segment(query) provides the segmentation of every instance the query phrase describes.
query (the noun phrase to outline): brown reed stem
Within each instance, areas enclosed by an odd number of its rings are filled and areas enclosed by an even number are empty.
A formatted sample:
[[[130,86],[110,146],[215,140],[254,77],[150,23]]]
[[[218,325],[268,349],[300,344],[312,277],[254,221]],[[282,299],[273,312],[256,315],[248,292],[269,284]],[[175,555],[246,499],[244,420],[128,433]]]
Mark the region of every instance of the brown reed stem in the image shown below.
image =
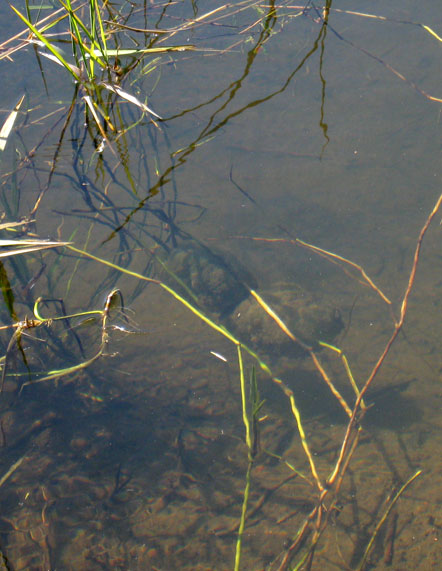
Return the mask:
[[[434,217],[442,204],[442,194],[441,194],[421,230],[418,239],[416,247],[411,271],[406,289],[401,306],[400,317],[390,338],[367,380],[356,399],[352,415],[348,424],[338,459],[334,470],[327,480],[327,487],[332,486],[342,467],[349,444],[351,434],[356,423],[356,419],[364,396],[376,376],[400,331],[404,323],[408,306],[408,301],[415,279],[423,239]]]
[[[357,396],[334,470],[327,480],[316,506],[304,521],[295,539],[286,551],[277,571],[286,571],[293,554],[300,545],[314,520],[316,519],[314,527],[314,534],[308,551],[293,569],[298,570],[312,554],[323,530],[326,526],[333,509],[334,501],[325,510],[325,500],[333,489],[335,499],[339,492],[345,474],[358,443],[361,430],[359,425],[355,435],[353,430],[367,410],[363,404],[363,398],[378,372],[390,350],[402,327],[407,313],[409,296],[413,287],[420,255],[423,239],[434,217],[442,204],[442,194],[441,194],[419,233],[409,278],[401,305],[400,318],[395,324],[395,328],[381,355],[376,363],[363,387]],[[401,489],[399,494],[420,474],[419,470]],[[388,514],[388,512],[378,525],[379,529]],[[367,548],[367,554],[371,546],[370,544]],[[358,412],[362,415],[358,420]]]

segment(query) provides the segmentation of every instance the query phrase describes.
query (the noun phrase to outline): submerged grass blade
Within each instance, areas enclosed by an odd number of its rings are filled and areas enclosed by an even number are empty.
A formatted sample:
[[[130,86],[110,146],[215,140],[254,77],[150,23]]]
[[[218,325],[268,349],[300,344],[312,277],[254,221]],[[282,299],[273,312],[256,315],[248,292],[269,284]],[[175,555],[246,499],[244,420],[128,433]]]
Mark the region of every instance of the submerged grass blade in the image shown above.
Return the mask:
[[[12,320],[17,321],[17,316],[14,307],[14,294],[6,271],[4,265],[0,260],[0,287],[3,296],[4,302],[8,310],[10,316]]]
[[[240,521],[238,530],[235,554],[234,571],[239,571],[242,551],[242,541],[247,517],[247,513],[251,484],[251,476],[256,453],[258,447],[257,442],[258,438],[257,429],[257,414],[265,401],[259,402],[259,395],[257,385],[255,368],[253,367],[250,379],[250,402],[247,404],[243,362],[241,350],[241,346],[237,346],[240,377],[243,422],[245,427],[246,435],[247,456],[248,460],[246,476],[246,482],[244,490]],[[250,412],[248,412],[248,406],[249,404]]]
[[[237,345],[237,350],[239,367],[240,377],[241,398],[242,406],[242,413],[243,421],[246,433],[246,443],[248,451],[249,457],[250,460],[252,447],[251,433],[251,429],[249,417],[247,410],[247,403],[245,382],[244,369],[241,349],[240,345]]]
[[[22,226],[36,221],[32,219],[33,220],[26,220],[18,222],[9,222],[0,224],[0,230],[8,229],[17,227],[18,226]]]
[[[333,351],[339,355],[342,361],[347,375],[349,379],[351,385],[355,393],[356,397],[358,397],[360,392],[352,372],[346,356],[342,350],[330,344],[320,341],[319,344],[321,346],[329,349]],[[362,408],[365,409],[366,407],[364,400],[362,400],[361,403]]]
[[[243,494],[243,501],[241,513],[240,523],[237,536],[236,548],[235,552],[234,571],[239,571],[240,567],[242,547],[242,540],[245,526],[247,511],[249,497],[250,493],[251,483],[251,472],[253,467],[253,463],[249,461],[246,476],[246,483]]]
[[[311,472],[319,491],[322,492],[324,488],[319,477],[310,447],[308,443],[306,435],[301,418],[301,413],[296,403],[293,391],[287,387],[281,379],[275,377],[273,380],[277,385],[281,387],[284,393],[289,400],[291,407],[292,413],[295,419],[303,448],[309,462]]]
[[[319,477],[315,464],[306,436],[301,419],[301,414],[296,404],[294,395],[292,390],[287,387],[282,380],[272,376],[271,372],[269,368],[254,352],[250,350],[230,333],[226,328],[216,323],[195,307],[171,288],[159,280],[147,277],[135,272],[126,269],[106,260],[97,257],[85,251],[79,249],[71,245],[67,245],[67,248],[76,253],[82,255],[128,275],[147,282],[155,284],[161,287],[191,311],[195,315],[213,329],[221,334],[237,346],[240,368],[242,363],[240,348],[243,348],[251,355],[256,358],[261,368],[267,372],[275,383],[280,386],[290,402],[293,415],[296,421],[298,430],[304,450],[306,454],[314,480],[317,486],[318,490],[322,492],[324,488]],[[249,426],[248,433],[248,442],[251,446],[250,430]],[[244,418],[248,421],[247,414]]]
[[[263,309],[275,322],[286,335],[295,343],[299,345],[308,352],[311,352],[311,348],[299,339],[291,332],[287,326],[271,307],[267,304],[259,294],[254,290],[250,290],[251,294]]]
[[[21,387],[20,392],[27,386],[61,378],[62,377],[82,370],[88,367],[96,361],[101,357],[104,351],[104,347],[100,347],[99,351],[91,358],[76,365],[62,369],[50,371],[47,375],[43,376],[31,381],[27,381],[23,383]]]

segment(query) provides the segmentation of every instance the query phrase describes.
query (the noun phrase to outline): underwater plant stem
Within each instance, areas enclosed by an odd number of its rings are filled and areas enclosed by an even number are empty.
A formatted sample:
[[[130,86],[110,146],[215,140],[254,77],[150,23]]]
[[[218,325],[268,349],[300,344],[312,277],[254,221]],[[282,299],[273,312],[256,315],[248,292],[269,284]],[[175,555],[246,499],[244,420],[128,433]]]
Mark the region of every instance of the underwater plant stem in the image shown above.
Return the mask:
[[[362,571],[364,567],[371,549],[378,534],[381,528],[385,522],[392,509],[402,494],[409,485],[423,472],[419,469],[405,482],[397,492],[389,504],[380,520],[378,522],[374,530],[372,535],[359,564],[355,571]]]
[[[242,538],[245,526],[247,509],[251,483],[251,472],[253,464],[252,447],[250,432],[250,424],[247,412],[247,406],[245,384],[244,370],[241,349],[240,345],[237,345],[237,349],[240,377],[240,383],[242,407],[242,415],[246,433],[246,441],[248,456],[248,463],[246,477],[246,484],[243,495],[243,499],[240,522],[237,537],[235,554],[234,571],[239,571],[240,565],[242,546]]]
[[[251,484],[251,474],[253,466],[253,459],[249,457],[249,458],[246,476],[246,484],[244,490],[243,497],[243,501],[240,521],[237,538],[236,547],[234,567],[234,571],[239,571],[240,567],[241,554],[242,548],[242,542],[243,534],[245,526],[248,503],[249,496]]]
[[[242,405],[242,415],[246,433],[246,443],[248,451],[249,460],[251,460],[252,450],[252,443],[251,436],[250,423],[247,411],[247,405],[245,383],[244,370],[241,349],[240,345],[237,345],[238,360],[239,364],[240,382],[241,395]]]
[[[242,406],[242,413],[246,436],[246,441],[248,461],[246,476],[246,484],[244,489],[242,506],[237,538],[235,556],[234,571],[239,571],[240,567],[243,534],[245,527],[249,497],[251,485],[251,475],[254,462],[258,449],[258,445],[259,437],[257,425],[258,421],[257,416],[264,402],[260,402],[256,378],[255,368],[253,367],[250,379],[250,414],[248,411],[248,404],[246,394],[245,380],[241,346],[237,345],[240,379]],[[253,439],[250,435],[253,431]]]

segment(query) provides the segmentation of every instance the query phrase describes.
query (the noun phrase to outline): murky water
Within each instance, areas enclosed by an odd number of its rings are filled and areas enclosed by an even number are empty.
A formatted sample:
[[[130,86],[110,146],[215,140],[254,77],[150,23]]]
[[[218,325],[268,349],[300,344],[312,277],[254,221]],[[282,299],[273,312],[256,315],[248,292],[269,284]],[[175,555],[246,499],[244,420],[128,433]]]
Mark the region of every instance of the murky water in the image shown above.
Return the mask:
[[[237,348],[230,338],[203,320],[203,314],[260,357],[256,359],[243,348],[246,391],[255,365],[261,406],[252,425],[254,459],[242,550],[241,569],[292,570],[317,540],[314,556],[306,559],[304,569],[357,569],[375,528],[389,512],[376,537],[365,568],[422,569],[439,568],[440,494],[441,258],[439,212],[424,239],[405,324],[369,390],[358,444],[337,496],[326,496],[322,513],[318,499],[337,462],[348,421],[344,408],[324,381],[326,375],[351,408],[355,398],[342,356],[348,361],[357,385],[362,388],[392,335],[411,269],[419,233],[441,192],[440,151],[440,42],[419,24],[435,27],[436,2],[428,0],[416,6],[413,2],[331,3],[327,27],[322,9],[240,2],[220,7],[219,3],[113,3],[114,20],[131,28],[183,29],[163,37],[115,26],[113,33],[123,48],[181,46],[181,51],[120,57],[121,86],[164,119],[154,122],[135,105],[103,90],[103,100],[118,135],[108,130],[110,148],[91,119],[85,124],[85,104],[65,70],[40,56],[28,45],[3,58],[16,39],[1,50],[2,123],[21,95],[26,94],[16,125],[1,156],[1,198],[4,222],[32,218],[27,230],[42,238],[60,239],[133,273],[129,275],[65,248],[3,259],[1,324],[32,318],[35,300],[44,318],[96,310],[95,320],[80,316],[29,327],[23,320],[21,342],[11,328],[1,331],[4,378],[1,400],[0,549],[10,569],[233,570],[248,462]],[[301,341],[301,349],[247,292],[255,289]],[[0,6],[2,43],[23,28],[8,6]],[[124,309],[111,308],[104,342],[101,313],[108,293],[117,288],[123,293]],[[345,258],[360,266],[389,300],[388,304]],[[296,535],[307,520],[311,525],[303,543],[295,545]],[[163,282],[176,293],[136,277],[134,273]],[[305,442],[299,436],[293,409],[300,412]],[[420,469],[422,473],[402,492],[401,487]],[[325,374],[308,354],[311,346]],[[324,340],[342,352],[317,345]]]

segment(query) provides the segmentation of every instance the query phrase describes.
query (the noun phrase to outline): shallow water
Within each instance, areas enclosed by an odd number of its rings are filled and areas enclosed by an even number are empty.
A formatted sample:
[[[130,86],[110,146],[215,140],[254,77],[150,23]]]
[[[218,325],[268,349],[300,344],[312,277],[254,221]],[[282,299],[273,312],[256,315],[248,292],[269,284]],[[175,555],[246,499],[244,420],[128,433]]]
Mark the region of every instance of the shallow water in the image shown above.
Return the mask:
[[[51,61],[42,61],[47,92],[31,46],[1,60],[3,118],[24,92],[26,99],[1,161],[1,198],[6,222],[35,213],[29,230],[42,238],[59,238],[129,271],[164,281],[182,295],[190,293],[159,262],[192,241],[203,245],[262,295],[292,286],[320,305],[337,309],[345,325],[333,342],[347,358],[359,388],[364,384],[391,336],[410,273],[418,236],[440,193],[440,103],[428,97],[440,97],[440,43],[417,23],[434,26],[435,1],[413,2],[332,3],[327,27],[322,26],[321,13],[282,4],[263,21],[267,8],[241,3],[195,23],[162,43],[198,47],[196,51],[149,54],[125,76],[122,87],[143,101],[164,119],[156,125],[134,105],[114,98],[111,119],[121,131],[132,125],[122,136],[108,135],[114,150],[96,151],[102,139],[93,124],[85,125],[84,105],[68,75]],[[102,308],[107,294],[115,287],[123,293],[125,312],[110,309],[108,342],[101,358],[60,378],[35,383],[39,376],[87,362],[100,350],[101,322],[61,321],[24,331],[21,348],[10,342],[12,329],[1,332],[7,367],[1,409],[1,496],[0,547],[11,569],[233,569],[247,465],[236,345],[163,289],[62,248],[4,260],[2,291],[11,290],[17,319],[31,317],[36,298],[63,300],[67,314]],[[420,468],[423,473],[402,493],[376,539],[366,568],[427,569],[440,567],[437,538],[440,527],[440,344],[441,332],[440,212],[425,236],[405,324],[367,395],[360,441],[315,552],[312,569],[356,569],[371,537],[395,493]],[[242,556],[242,569],[284,569],[282,560],[303,522],[317,505],[318,493],[287,396],[293,392],[319,478],[323,483],[335,467],[348,418],[308,357],[280,342],[281,332],[274,324],[259,342],[242,338],[285,384],[285,391],[243,350],[246,379],[256,364],[260,396],[259,451],[255,459]],[[136,4],[126,23],[132,27],[168,29],[208,13],[220,4],[191,2]],[[317,353],[325,370],[351,407],[355,398],[339,353],[325,348]],[[392,303],[391,307],[345,263],[338,265],[302,246],[297,239],[359,264]],[[1,42],[22,28],[6,6],[0,6]],[[200,311],[235,332],[235,310],[228,316],[202,305]],[[152,38],[129,31],[117,33],[125,48]],[[40,306],[44,317],[64,315],[59,301]],[[5,293],[1,316],[4,326],[13,322]],[[306,552],[294,552],[293,566]]]

